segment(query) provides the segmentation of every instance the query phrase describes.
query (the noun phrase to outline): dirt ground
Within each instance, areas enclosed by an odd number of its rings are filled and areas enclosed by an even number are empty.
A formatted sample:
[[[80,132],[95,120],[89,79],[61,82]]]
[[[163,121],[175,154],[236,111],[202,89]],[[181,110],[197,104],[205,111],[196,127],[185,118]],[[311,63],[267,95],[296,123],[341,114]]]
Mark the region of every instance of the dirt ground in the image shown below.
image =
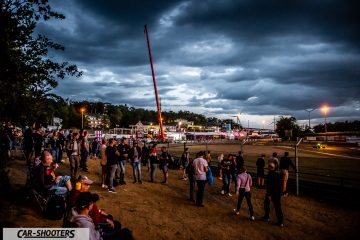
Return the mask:
[[[291,194],[287,197],[282,198],[285,228],[281,228],[275,225],[276,219],[273,207],[271,208],[270,223],[260,221],[264,213],[263,206],[264,190],[252,188],[252,201],[254,208],[256,220],[250,222],[246,202],[243,203],[240,215],[235,215],[232,211],[237,202],[237,196],[222,196],[220,192],[222,184],[216,177],[214,186],[207,185],[205,189],[204,208],[197,207],[191,202],[187,200],[189,183],[180,179],[180,170],[169,170],[169,185],[163,185],[159,183],[162,179],[161,173],[157,171],[157,183],[150,183],[147,167],[142,167],[143,185],[132,183],[132,168],[128,164],[126,170],[126,185],[116,187],[117,194],[110,193],[100,188],[100,170],[99,161],[95,159],[89,160],[90,172],[87,176],[95,181],[90,190],[100,195],[99,206],[121,221],[122,225],[131,229],[137,239],[302,239],[357,239],[360,220],[359,209],[352,209],[332,205],[312,199],[297,197]],[[3,227],[61,227],[62,221],[47,220],[42,217],[39,210],[31,200],[27,198],[23,187],[26,179],[25,163],[21,160],[14,160],[9,163],[11,188],[0,196],[0,222]],[[246,153],[253,154],[263,153],[270,154],[274,149],[258,146],[246,146]],[[238,152],[238,146],[230,146],[226,147],[219,147],[219,151],[230,152]],[[69,170],[68,161],[59,168],[59,173],[68,174]],[[171,148],[174,154],[181,152],[181,146],[179,149]],[[196,147],[190,147],[191,151],[195,152]]]

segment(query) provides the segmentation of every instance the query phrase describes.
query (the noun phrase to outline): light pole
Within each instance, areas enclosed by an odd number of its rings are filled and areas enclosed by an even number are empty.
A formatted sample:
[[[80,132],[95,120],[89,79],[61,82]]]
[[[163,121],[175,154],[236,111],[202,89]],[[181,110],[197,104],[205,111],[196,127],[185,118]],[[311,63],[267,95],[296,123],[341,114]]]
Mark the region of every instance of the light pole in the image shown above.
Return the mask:
[[[324,123],[325,133],[327,133],[327,113],[329,109],[328,106],[324,105],[326,106],[321,107],[323,108],[321,109],[324,114]]]
[[[82,108],[80,109],[81,113],[82,120],[81,124],[82,123],[81,125],[83,130],[84,127],[83,126],[83,120],[84,110],[85,112],[84,108]]]
[[[310,113],[316,109],[311,109],[307,110],[309,109],[303,109],[308,112],[309,118],[309,130],[311,130],[310,116]]]
[[[321,107],[323,108],[321,109],[324,114],[324,125],[325,137],[325,141],[327,141],[327,113],[329,109],[328,106],[324,105],[326,106]]]

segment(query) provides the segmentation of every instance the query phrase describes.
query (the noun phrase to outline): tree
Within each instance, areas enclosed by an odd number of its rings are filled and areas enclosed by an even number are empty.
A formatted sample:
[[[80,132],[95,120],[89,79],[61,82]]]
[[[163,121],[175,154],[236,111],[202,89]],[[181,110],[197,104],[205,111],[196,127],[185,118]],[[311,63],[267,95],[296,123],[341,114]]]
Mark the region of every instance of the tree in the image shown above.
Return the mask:
[[[327,132],[352,132],[360,131],[360,121],[356,120],[352,122],[344,121],[346,122],[338,122],[332,123],[330,122],[326,124]],[[325,126],[324,124],[321,124],[314,126],[314,132],[317,133],[321,133],[325,132]]]
[[[276,133],[283,139],[289,139],[294,136],[298,136],[297,135],[300,129],[298,125],[296,123],[296,118],[294,117],[289,117],[291,118],[281,116],[279,120],[276,123]]]
[[[110,125],[111,129],[112,128],[116,127],[117,124],[118,126],[121,121],[123,115],[119,107],[111,105],[109,105],[108,108],[108,113]]]
[[[44,35],[39,34],[35,36],[34,32],[37,25],[40,21],[46,21],[53,18],[58,19],[64,19],[64,15],[53,11],[52,10],[47,0],[0,0],[0,96],[0,115],[3,120],[9,120],[19,123],[28,124],[39,118],[37,107],[53,96],[49,92],[57,86],[57,79],[63,79],[67,74],[79,77],[82,73],[78,71],[77,67],[66,62],[57,63],[46,56],[50,49],[63,51],[65,47],[52,41]]]

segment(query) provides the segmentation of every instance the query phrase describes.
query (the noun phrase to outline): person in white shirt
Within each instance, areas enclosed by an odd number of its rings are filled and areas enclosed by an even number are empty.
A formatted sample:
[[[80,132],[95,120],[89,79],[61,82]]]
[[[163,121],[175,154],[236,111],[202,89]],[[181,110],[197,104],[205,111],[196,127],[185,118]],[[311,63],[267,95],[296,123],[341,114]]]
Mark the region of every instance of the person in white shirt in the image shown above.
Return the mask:
[[[274,163],[275,167],[275,170],[278,171],[279,167],[279,161],[277,157],[277,153],[275,152],[274,151],[271,157],[270,157],[268,161],[268,165],[272,163]]]
[[[206,174],[208,171],[208,163],[204,158],[205,154],[204,152],[200,152],[197,154],[197,158],[193,161],[194,172],[194,176],[197,184],[198,190],[196,194],[196,201],[195,205],[200,207],[204,207],[203,200],[204,191],[206,182]]]

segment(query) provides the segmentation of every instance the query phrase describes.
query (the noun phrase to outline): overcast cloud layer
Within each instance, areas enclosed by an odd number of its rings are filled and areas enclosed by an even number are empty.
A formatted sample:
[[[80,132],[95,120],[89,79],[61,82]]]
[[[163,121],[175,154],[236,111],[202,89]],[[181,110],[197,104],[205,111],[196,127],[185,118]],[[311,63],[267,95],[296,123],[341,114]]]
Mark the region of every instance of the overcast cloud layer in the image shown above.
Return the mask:
[[[55,92],[65,98],[76,100],[102,101],[156,110],[155,100],[144,27],[147,23],[149,32],[156,77],[163,110],[188,110],[214,117],[229,118],[241,112],[241,124],[252,127],[266,127],[279,115],[294,116],[303,123],[308,123],[308,114],[304,109],[318,109],[311,112],[312,124],[322,123],[324,116],[319,109],[324,103],[329,105],[328,121],[360,120],[360,1],[312,1],[278,1],[230,0],[173,1],[161,0],[102,1],[92,0],[51,0],[54,9],[65,14],[67,20],[42,23],[38,30],[65,46],[65,53],[51,53],[54,58],[75,63],[85,73],[80,80],[70,78],[60,81]]]

